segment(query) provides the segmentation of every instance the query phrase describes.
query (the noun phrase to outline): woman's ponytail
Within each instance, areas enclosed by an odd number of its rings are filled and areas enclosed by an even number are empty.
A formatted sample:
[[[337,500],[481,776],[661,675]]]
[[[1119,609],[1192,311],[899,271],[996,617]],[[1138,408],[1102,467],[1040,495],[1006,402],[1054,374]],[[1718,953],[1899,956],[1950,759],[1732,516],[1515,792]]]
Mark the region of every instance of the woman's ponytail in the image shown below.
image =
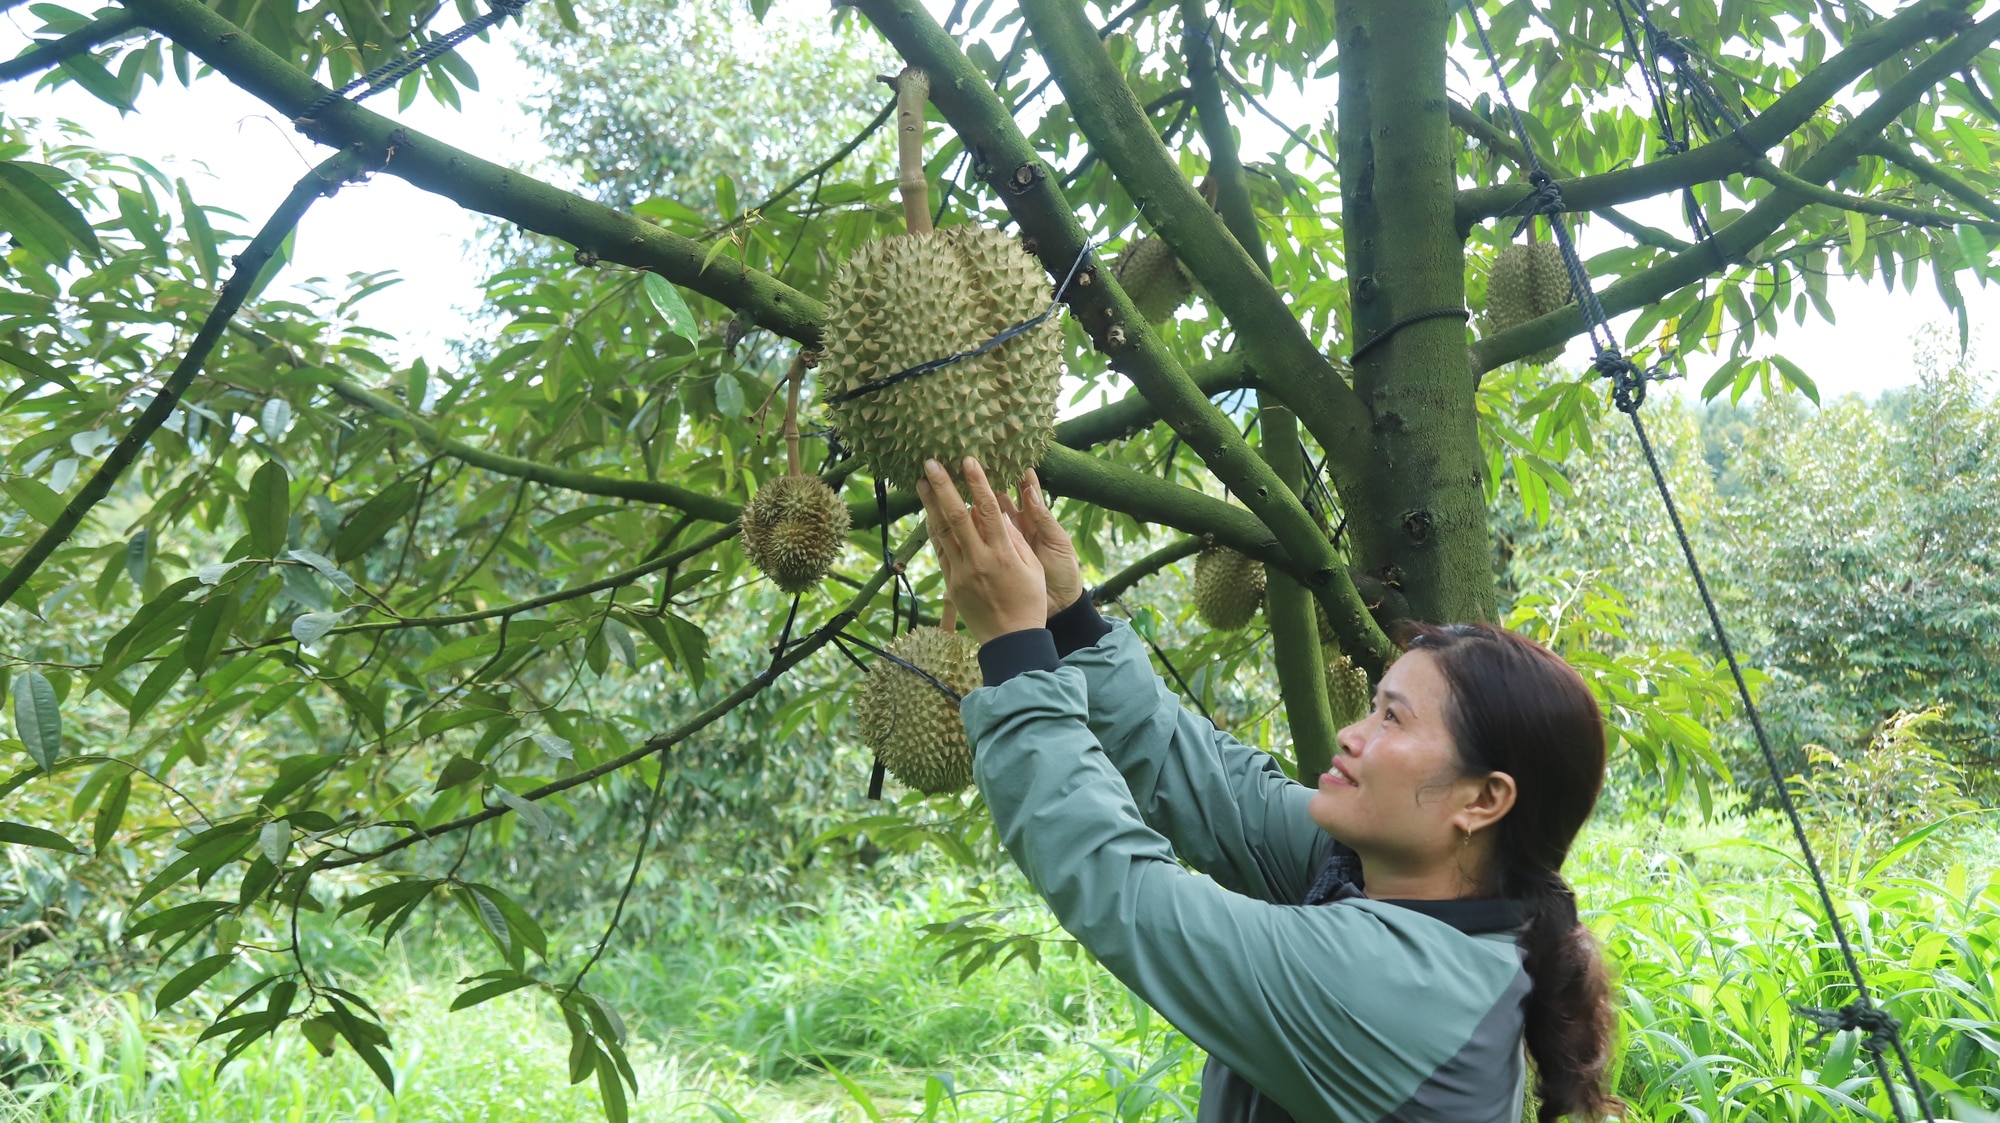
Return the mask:
[[[1526,1001],[1525,1042],[1536,1069],[1537,1123],[1552,1123],[1565,1116],[1580,1120],[1598,1120],[1618,1105],[1604,1084],[1613,1028],[1607,975],[1597,941],[1579,921],[1574,896],[1566,882],[1552,870],[1530,875],[1523,895],[1531,902],[1533,917],[1520,941],[1532,989]]]
[[[1494,890],[1530,903],[1532,918],[1519,941],[1533,989],[1526,1001],[1525,1043],[1537,1069],[1538,1123],[1552,1123],[1561,1117],[1595,1122],[1621,1106],[1606,1085],[1614,1025],[1606,970],[1595,939],[1580,923],[1574,895],[1560,873],[1570,845],[1594,807],[1604,777],[1606,747],[1601,711],[1582,678],[1559,656],[1521,635],[1485,625],[1418,626],[1409,630],[1406,648],[1432,655],[1450,686],[1453,702],[1450,721],[1463,772],[1474,777],[1501,771],[1515,779],[1516,804],[1495,826]]]

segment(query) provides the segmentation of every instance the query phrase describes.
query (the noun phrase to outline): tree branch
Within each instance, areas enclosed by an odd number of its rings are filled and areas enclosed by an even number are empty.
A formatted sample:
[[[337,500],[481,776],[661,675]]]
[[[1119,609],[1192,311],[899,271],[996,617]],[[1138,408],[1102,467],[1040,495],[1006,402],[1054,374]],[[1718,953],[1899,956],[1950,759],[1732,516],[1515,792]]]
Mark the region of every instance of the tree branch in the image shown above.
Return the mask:
[[[1159,410],[1136,388],[1120,400],[1056,424],[1056,443],[1080,450],[1136,435],[1159,421]],[[1188,370],[1189,377],[1207,398],[1233,390],[1257,387],[1258,379],[1241,352],[1229,352]]]
[[[1296,772],[1301,778],[1323,772],[1332,757],[1335,727],[1328,698],[1314,602],[1308,590],[1287,573],[1278,570],[1268,576],[1266,613],[1273,642],[1273,660],[1293,741]],[[1237,142],[1217,75],[1213,23],[1198,0],[1181,0],[1184,54],[1200,130],[1210,154],[1210,178],[1217,191],[1218,208],[1230,232],[1268,279],[1269,258],[1246,182]],[[1303,496],[1304,464],[1296,415],[1278,404],[1275,395],[1259,391],[1260,451],[1284,486]]]
[[[1606,313],[1614,316],[1657,300],[1709,274],[1741,262],[1801,208],[1815,201],[1790,187],[1781,185],[1739,218],[1717,231],[1711,246],[1694,248],[1610,285],[1598,295]],[[1795,177],[1809,184],[1826,182],[1855,161],[1868,144],[1938,83],[2000,37],[2000,14],[1983,20],[1921,61],[1832,137],[1800,167]],[[1472,348],[1474,372],[1482,372],[1559,343],[1585,330],[1581,314],[1574,302],[1557,311],[1480,340]]]
[[[38,41],[14,58],[0,63],[0,84],[29,76],[58,65],[70,58],[122,37],[131,32],[142,28],[140,19],[128,9],[120,9],[60,38]]]
[[[1053,494],[1127,513],[1140,520],[1204,537],[1286,572],[1296,573],[1301,567],[1262,521],[1249,511],[1203,493],[1136,470],[1056,445],[1037,470],[1041,483]]]
[[[1500,127],[1453,99],[1448,105],[1448,114],[1452,125],[1520,168],[1526,168],[1528,164],[1526,152],[1515,139]],[[1614,208],[1606,206],[1591,211],[1639,243],[1676,252],[1687,250],[1693,244],[1664,231],[1629,218]],[[1543,160],[1543,167],[1553,175],[1560,177],[1564,174],[1548,160]]]
[[[94,473],[47,528],[0,578],[0,606],[12,599],[56,548],[66,541],[140,453],[151,436],[168,418],[196,377],[230,321],[248,296],[261,270],[312,204],[358,174],[366,163],[359,151],[347,150],[335,154],[302,176],[243,252],[236,256],[232,273],[174,371]]]
[[[1194,555],[1203,548],[1203,541],[1196,536],[1179,539],[1140,558],[1089,590],[1094,603],[1101,604],[1113,602],[1143,579],[1183,559]]]
[[[1370,422],[1365,407],[1307,333],[1281,295],[1220,217],[1181,174],[1176,160],[1147,123],[1142,107],[1074,0],[1028,0],[1021,7],[1047,65],[1064,92],[1072,117],[1122,186],[1232,324],[1247,353],[1271,387],[1291,406],[1333,457],[1336,481],[1361,478]]]
[[[1908,171],[1924,182],[1967,205],[1989,219],[2000,221],[2000,206],[1977,186],[1946,169],[1919,156],[1913,149],[1883,136],[1875,138],[1864,150]]]
[[[1788,190],[1812,204],[1824,205],[1840,210],[1893,219],[1914,226],[1932,228],[1948,228],[1959,225],[1971,226],[1987,234],[2000,233],[2000,222],[1946,214],[1922,208],[1857,196],[1806,181],[1783,170],[1768,160],[1760,158],[1753,167],[1756,176],[1775,186]]]
[[[1066,298],[1095,343],[1152,403],[1217,476],[1256,511],[1266,555],[1275,549],[1274,531],[1298,559],[1284,567],[1316,591],[1358,661],[1375,668],[1387,663],[1394,651],[1355,591],[1344,565],[1309,514],[1175,360],[1107,270],[1089,267]],[[1052,181],[1050,171],[976,69],[917,0],[855,0],[909,63],[923,67],[932,78],[932,99],[975,157],[975,165],[1012,214],[1051,275],[1064,275],[1087,242],[1073,208]],[[1076,478],[1117,469],[1057,445],[1045,463]],[[1171,174],[1219,238],[1251,274],[1257,272],[1211,211],[1174,170]],[[1323,446],[1356,454],[1366,441],[1365,429],[1350,424],[1320,435]],[[1186,490],[1169,486],[1177,495],[1161,512],[1179,518],[1185,511],[1177,497]],[[1094,31],[1085,21],[1078,34],[1101,56]],[[1140,115],[1138,128],[1160,152],[1158,138]],[[1117,82],[1135,116],[1141,112],[1122,81]],[[1271,370],[1253,349],[1250,358],[1262,375]],[[1298,322],[1283,314],[1292,335],[1304,338]],[[1335,375],[1332,392],[1353,396]],[[1036,37],[1047,53],[1049,37],[1036,27]],[[1239,321],[1238,336],[1255,339]],[[1314,363],[1326,367],[1325,358],[1312,352]],[[1320,401],[1322,418],[1332,409]]]
[[[341,147],[356,144],[384,160],[383,170],[465,207],[562,240],[605,261],[646,269],[733,308],[750,312],[760,326],[810,346],[817,346],[825,305],[762,272],[720,259],[706,266],[710,247],[455,148],[344,100],[326,109],[320,119],[294,122],[312,140]],[[304,111],[327,90],[298,68],[195,0],[128,0],[127,9],[247,91],[289,117]]]
[[[1846,86],[1893,55],[1925,39],[1961,31],[1971,0],[1922,0],[1856,36],[1847,47],[1811,71],[1760,114],[1746,122],[1737,133],[1651,163],[1601,174],[1558,181],[1567,208],[1574,211],[1594,211],[1604,207],[1646,198],[1703,182],[1718,181],[1748,170],[1749,162],[1782,142],[1810,119]],[[1455,208],[1460,230],[1515,209],[1531,190],[1525,183],[1461,190]]]
[[[684,723],[650,739],[637,748],[585,770],[517,794],[531,803],[582,785],[669,750],[757,696],[789,670],[812,655],[857,620],[894,571],[886,565],[879,568],[847,605],[812,633],[792,644],[765,669]],[[321,868],[329,869],[368,863],[421,843],[509,814],[510,807],[500,805],[429,828],[421,828],[383,846],[322,863]],[[898,563],[907,562],[928,539],[921,526],[893,555]]]

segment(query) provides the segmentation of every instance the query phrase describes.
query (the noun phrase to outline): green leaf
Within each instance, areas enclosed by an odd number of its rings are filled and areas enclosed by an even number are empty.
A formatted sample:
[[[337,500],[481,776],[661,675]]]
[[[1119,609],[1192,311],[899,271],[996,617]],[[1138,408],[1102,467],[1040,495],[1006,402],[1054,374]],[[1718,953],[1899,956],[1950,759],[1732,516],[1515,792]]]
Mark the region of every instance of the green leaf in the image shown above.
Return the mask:
[[[0,821],[0,844],[22,845],[70,853],[80,853],[79,848],[57,833],[41,828],[24,824]]]
[[[219,274],[220,257],[214,232],[207,220],[205,211],[195,203],[185,179],[177,179],[176,184],[177,197],[183,216],[183,222],[195,251],[195,256],[204,278],[211,287],[215,285]]]
[[[344,757],[339,753],[293,755],[279,761],[278,776],[260,798],[259,803],[266,808],[274,808],[284,799],[341,761]]]
[[[314,612],[303,614],[296,618],[291,625],[290,633],[297,642],[307,645],[314,644],[340,623],[344,616],[343,612]]]
[[[333,552],[336,562],[347,562],[365,553],[380,541],[388,532],[413,506],[419,494],[421,483],[415,477],[398,481],[369,500],[347,517],[335,538]]]
[[[61,70],[72,78],[77,84],[97,98],[120,110],[121,115],[133,109],[126,87],[92,54],[78,54],[59,63]]]
[[[93,828],[93,846],[100,854],[113,841],[127,809],[132,784],[129,770],[111,782],[98,808]]]
[[[604,1052],[599,1052],[595,1064],[595,1072],[603,1109],[609,1123],[628,1123],[628,1110],[624,1085],[611,1057]]]
[[[232,907],[228,901],[206,900],[171,907],[152,914],[131,925],[124,933],[128,939],[154,932],[162,936],[170,935],[196,927]]]
[[[1815,383],[1803,370],[1790,360],[1781,355],[1773,354],[1770,360],[1785,380],[1811,400],[1816,406],[1821,404],[1820,396]]]
[[[465,991],[455,998],[449,1009],[454,1012],[471,1007],[536,983],[533,977],[515,972],[491,972],[481,978],[494,975],[498,976]]]
[[[143,587],[151,558],[151,535],[147,529],[142,528],[128,539],[125,555],[126,568],[135,585]]]
[[[34,169],[54,170],[46,166],[14,161],[0,161],[0,221],[41,256],[59,263],[67,260],[72,246],[82,249],[93,257],[101,255],[102,250],[89,221],[78,208]]]
[[[714,387],[714,393],[718,415],[732,419],[741,417],[747,407],[746,397],[741,382],[727,371],[717,376]]]
[[[0,482],[0,488],[32,518],[44,526],[52,525],[60,516],[65,506],[61,496],[39,481],[25,477],[15,477]]]
[[[645,294],[673,332],[683,337],[691,344],[699,344],[699,332],[693,315],[674,285],[659,274],[650,272],[645,275],[643,283]]]
[[[8,364],[42,382],[54,383],[72,391],[77,390],[74,382],[60,370],[43,359],[11,344],[0,343],[0,361]]]
[[[27,671],[16,677],[13,683],[14,711],[16,734],[31,758],[46,772],[61,755],[61,723],[57,699],[53,686],[41,672]]]
[[[338,1020],[331,1015],[320,1015],[315,1017],[303,1020],[300,1024],[300,1031],[319,1056],[330,1058],[335,1050],[335,1041],[338,1034]]]
[[[1850,267],[1855,266],[1866,257],[1869,238],[1867,224],[1867,216],[1858,212],[1850,211],[1845,213],[1848,236],[1848,247],[1847,260]]]
[[[262,827],[259,833],[258,845],[261,853],[274,867],[282,867],[291,847],[292,839],[292,832],[290,824],[283,820],[273,820]]]
[[[432,792],[441,792],[479,778],[486,770],[484,765],[461,755],[454,755],[440,773]]]
[[[156,996],[155,1013],[162,1013],[197,989],[233,962],[236,957],[232,951],[203,958],[177,974],[162,987]]]
[[[547,813],[534,802],[520,796],[500,784],[495,784],[492,790],[495,797],[504,805],[514,811],[543,839],[553,836],[554,826]]]
[[[261,557],[274,558],[283,550],[287,538],[290,513],[289,474],[279,462],[267,460],[253,475],[247,494],[244,517],[251,538],[253,550]]]

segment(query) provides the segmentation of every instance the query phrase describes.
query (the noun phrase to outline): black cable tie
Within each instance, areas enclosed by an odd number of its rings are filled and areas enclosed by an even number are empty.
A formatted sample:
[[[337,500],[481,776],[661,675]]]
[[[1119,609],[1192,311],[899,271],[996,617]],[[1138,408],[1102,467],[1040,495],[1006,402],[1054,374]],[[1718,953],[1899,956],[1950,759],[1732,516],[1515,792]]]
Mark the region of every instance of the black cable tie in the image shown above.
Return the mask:
[[[867,800],[878,802],[882,800],[887,767],[878,755],[873,762],[867,792]]]
[[[1404,328],[1419,322],[1438,318],[1455,317],[1470,321],[1471,312],[1463,307],[1447,307],[1429,310],[1403,317],[1377,332],[1353,351],[1349,358],[1350,365],[1359,362],[1363,356]]]
[[[823,399],[826,404],[841,404],[927,374],[962,361],[980,356],[1045,323],[1059,311],[1072,281],[1094,247],[1094,243],[1086,242],[1079,252],[1063,282],[1057,289],[1048,307],[1035,317],[1012,324],[976,347],[925,362],[861,384]]]
[[[962,702],[963,697],[949,686],[922,668],[889,652],[873,643],[842,632],[838,638],[853,644],[918,676],[943,694],[954,703]]]

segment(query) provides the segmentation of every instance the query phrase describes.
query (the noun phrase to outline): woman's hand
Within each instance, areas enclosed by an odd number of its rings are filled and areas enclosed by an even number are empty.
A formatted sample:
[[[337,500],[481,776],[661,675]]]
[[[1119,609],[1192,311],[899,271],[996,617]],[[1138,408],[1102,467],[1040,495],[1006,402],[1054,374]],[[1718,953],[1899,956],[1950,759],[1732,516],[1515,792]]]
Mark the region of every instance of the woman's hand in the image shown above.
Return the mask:
[[[954,607],[981,644],[1011,632],[1039,628],[1046,624],[1047,591],[1042,565],[1014,522],[1008,518],[976,458],[966,457],[961,466],[972,504],[969,509],[943,467],[935,460],[926,461],[926,477],[916,488],[928,515],[929,530]]]
[[[1002,507],[1041,564],[1045,578],[1047,615],[1051,617],[1074,604],[1083,594],[1080,568],[1071,539],[1057,521],[1043,499],[1037,475],[1031,470],[1020,484],[1018,506],[1002,493],[997,497]]]

